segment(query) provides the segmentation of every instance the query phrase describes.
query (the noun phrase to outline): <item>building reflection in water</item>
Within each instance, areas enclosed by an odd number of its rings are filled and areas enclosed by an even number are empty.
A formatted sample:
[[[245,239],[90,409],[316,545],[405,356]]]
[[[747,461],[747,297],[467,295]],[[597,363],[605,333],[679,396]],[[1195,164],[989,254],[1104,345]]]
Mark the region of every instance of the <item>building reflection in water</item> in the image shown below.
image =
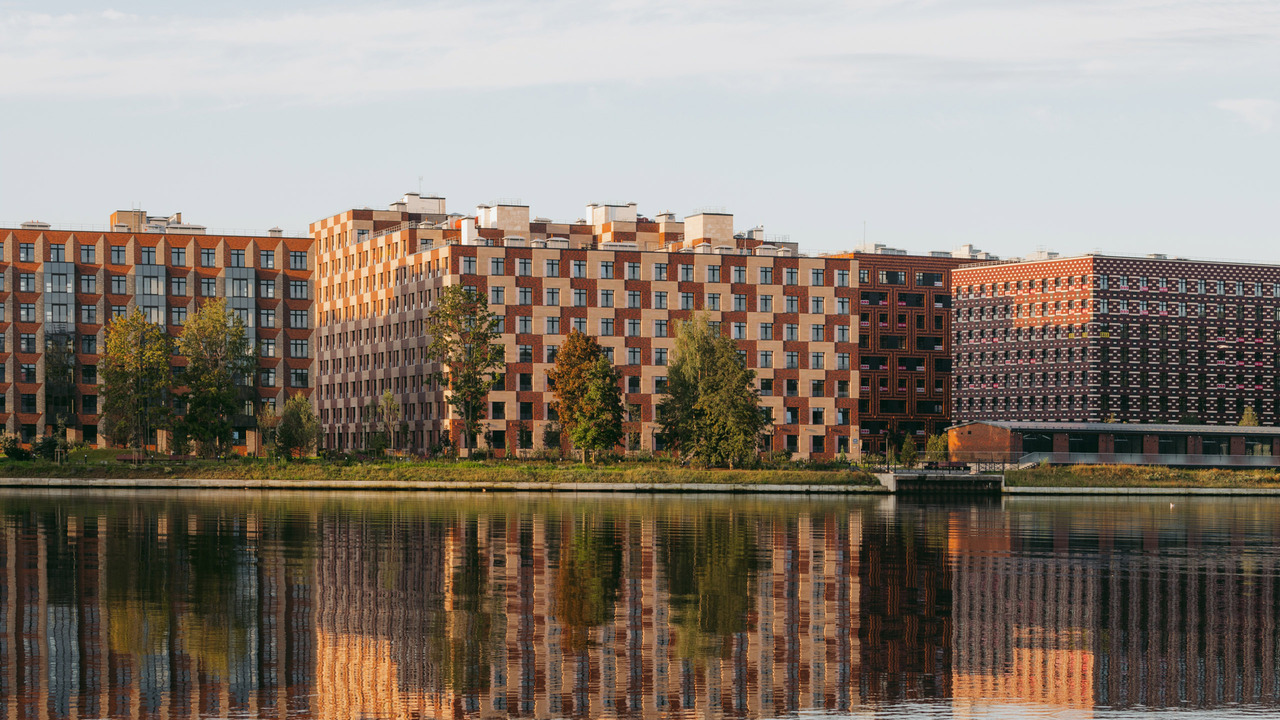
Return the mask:
[[[1085,711],[1097,707],[1217,707],[1230,703],[1277,705],[1277,544],[1280,504],[1161,516],[1147,504],[1110,512],[1073,504],[935,508],[871,500],[833,503],[738,500],[353,499],[323,504],[283,498],[214,503],[23,500],[20,496],[0,506],[0,718],[188,718],[226,716],[309,718],[773,717],[809,710],[849,712],[886,703],[941,703],[962,713],[1014,702]]]

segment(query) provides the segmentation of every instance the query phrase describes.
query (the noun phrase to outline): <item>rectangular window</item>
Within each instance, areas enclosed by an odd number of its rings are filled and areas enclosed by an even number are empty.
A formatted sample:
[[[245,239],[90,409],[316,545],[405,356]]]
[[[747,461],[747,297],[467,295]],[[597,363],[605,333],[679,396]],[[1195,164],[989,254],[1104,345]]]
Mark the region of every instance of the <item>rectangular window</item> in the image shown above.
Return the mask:
[[[490,258],[490,275],[505,275],[505,258]]]
[[[274,328],[276,325],[276,311],[273,309],[259,309],[259,327],[264,328]]]
[[[228,294],[232,297],[243,298],[249,297],[249,289],[250,287],[248,278],[234,278],[229,281],[230,291]]]
[[[305,358],[309,357],[309,341],[306,339],[290,339],[290,357],[295,358]]]
[[[35,322],[35,303],[21,303],[19,320],[22,322]]]
[[[585,260],[573,260],[571,265],[573,278],[586,278],[586,274],[587,264]]]
[[[734,266],[732,270],[733,279],[732,282],[736,284],[742,284],[747,282],[746,277],[746,266]]]
[[[117,319],[126,316],[127,312],[127,306],[123,305],[111,305],[111,319]]]
[[[141,250],[141,265],[154,266],[156,263],[156,247],[143,247]]]
[[[96,263],[96,247],[91,245],[82,245],[80,248],[80,263],[92,264]]]
[[[35,273],[19,273],[19,283],[18,288],[19,292],[35,292]]]
[[[639,291],[628,291],[627,294],[628,302],[627,307],[633,309],[642,308],[642,293]]]
[[[707,283],[720,283],[721,267],[716,265],[706,267]]]
[[[559,299],[560,292],[558,288],[547,288],[545,291],[545,305],[550,306],[560,306],[560,297]]]
[[[19,352],[28,353],[32,353],[36,352],[35,333],[21,333],[19,339]]]
[[[275,281],[267,279],[258,280],[258,298],[271,299],[275,298]]]
[[[614,290],[600,290],[600,307],[613,307],[614,303],[613,299],[614,297]]]
[[[668,320],[655,320],[654,323],[655,333],[655,337],[668,337]]]
[[[773,267],[763,267],[759,269],[759,284],[773,284]]]
[[[527,306],[533,304],[532,293],[532,288],[526,287],[520,287],[518,290],[518,304]]]
[[[638,337],[641,333],[640,328],[641,326],[640,319],[627,319],[627,331],[626,333],[628,337]]]
[[[307,251],[290,251],[290,270],[308,270],[307,259]]]
[[[640,280],[640,263],[636,262],[627,262],[627,280]]]
[[[825,270],[821,268],[811,269],[811,285],[820,286],[825,284]]]
[[[46,317],[46,321],[66,323],[71,321],[70,314],[69,305],[62,303],[55,303],[47,305]]]
[[[262,368],[259,374],[260,381],[259,383],[261,387],[275,387],[276,383],[276,372],[274,368]]]
[[[747,296],[744,294],[733,294],[733,310],[736,312],[743,312],[747,311]]]
[[[758,366],[761,368],[773,368],[773,355],[772,351],[760,351],[759,354]]]
[[[784,339],[787,341],[798,341],[798,324],[789,323],[784,325]]]
[[[811,314],[825,314],[825,299],[821,297],[810,297],[811,305]]]
[[[180,326],[185,325],[188,311],[186,307],[171,307],[171,325]]]
[[[822,342],[825,338],[825,326],[820,324],[813,324],[811,327],[811,342]]]
[[[573,329],[581,333],[587,333],[586,318],[579,317],[572,320]]]
[[[849,287],[849,270],[836,270],[836,287]]]
[[[653,303],[654,301],[653,307],[656,309],[667,309],[667,293],[662,291],[654,292]]]
[[[532,276],[532,261],[528,258],[518,258],[516,261],[516,274],[519,276]]]
[[[262,357],[275,357],[275,339],[269,338],[265,339],[261,339],[258,344],[259,348],[259,355]]]
[[[83,354],[97,354],[97,339],[95,335],[82,335],[80,338],[80,352]]]
[[[760,335],[759,340],[773,340],[773,323],[761,323],[759,327]]]
[[[794,351],[789,351],[785,353],[786,361],[786,369],[797,369],[799,366],[798,361],[799,357],[799,353]]]
[[[461,274],[468,275],[472,275],[476,274],[476,259],[473,257],[465,256],[461,258]]]
[[[502,286],[494,286],[489,288],[490,292],[490,298],[489,300],[490,304],[505,304],[505,288]]]
[[[573,289],[573,303],[575,307],[583,307],[587,306],[588,292],[584,289]]]
[[[560,318],[553,316],[546,318],[546,333],[551,335],[560,334]]]
[[[87,324],[96,324],[97,322],[96,306],[91,304],[82,304],[80,307],[80,322]]]
[[[656,348],[653,350],[654,354],[654,364],[658,366],[668,366],[668,350],[665,348]]]
[[[759,308],[759,312],[769,313],[773,312],[773,302],[772,304],[773,296],[771,295],[762,295],[758,297]]]
[[[309,327],[309,314],[307,310],[290,310],[290,328],[300,329]]]
[[[654,281],[663,281],[667,280],[667,263],[658,263],[653,265],[654,273]]]
[[[798,269],[794,268],[784,268],[785,279],[784,282],[785,285],[793,286],[799,284],[798,277]]]
[[[681,282],[693,282],[694,278],[694,266],[690,264],[679,264],[679,277]]]
[[[785,304],[785,312],[792,314],[799,312],[798,296],[784,296]]]
[[[524,334],[532,334],[532,316],[517,316],[517,333]]]
[[[680,292],[680,310],[695,310],[695,297],[693,292]]]
[[[51,244],[49,247],[49,260],[52,262],[65,262],[65,244]]]
[[[545,261],[545,276],[550,277],[560,277],[560,263],[558,259],[549,259]]]
[[[291,386],[297,388],[303,388],[308,387],[308,370],[305,368],[291,368],[290,370]]]
[[[259,250],[259,267],[263,269],[275,269],[275,253],[271,250]]]
[[[810,365],[810,369],[824,369],[824,353],[819,352],[811,353]]]
[[[216,266],[216,248],[201,248],[200,250],[202,267],[210,268]]]
[[[614,336],[614,319],[610,318],[604,318],[600,320],[600,332],[602,336]]]
[[[720,311],[720,293],[709,293],[706,298],[707,302],[707,309],[713,311]]]
[[[230,267],[235,268],[244,268],[245,252],[243,249],[234,249],[230,251]]]
[[[201,288],[201,296],[206,297],[216,297],[216,278],[201,278],[200,282]]]
[[[602,261],[600,264],[600,279],[614,279],[614,263],[611,261]]]

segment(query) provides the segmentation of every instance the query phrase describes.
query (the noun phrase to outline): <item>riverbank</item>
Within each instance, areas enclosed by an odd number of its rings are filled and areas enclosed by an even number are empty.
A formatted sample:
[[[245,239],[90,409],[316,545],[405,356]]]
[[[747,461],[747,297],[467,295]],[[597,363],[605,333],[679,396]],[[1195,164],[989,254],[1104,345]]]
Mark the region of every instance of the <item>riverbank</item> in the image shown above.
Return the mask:
[[[153,463],[137,465],[114,462],[56,463],[36,461],[18,462],[7,460],[0,462],[0,487],[167,487],[297,489],[418,489],[483,490],[582,489],[605,490],[668,489],[674,491],[715,491],[742,487],[773,488],[804,492],[808,488],[879,490],[879,484],[871,473],[841,469],[786,468],[730,470],[685,468],[669,462],[626,462],[598,465],[536,461],[444,461],[378,462],[343,464],[312,460],[287,464],[246,458],[224,461],[196,461],[184,464]]]
[[[1101,465],[1097,466],[1067,466],[1037,467],[1024,470],[1005,471],[1005,485],[1007,489],[1026,490],[1041,489],[1046,492],[1076,489],[1089,492],[1105,489],[1142,489],[1154,492],[1168,490],[1193,490],[1200,492],[1219,490],[1243,490],[1280,491],[1280,472],[1264,469],[1192,469],[1140,466]]]

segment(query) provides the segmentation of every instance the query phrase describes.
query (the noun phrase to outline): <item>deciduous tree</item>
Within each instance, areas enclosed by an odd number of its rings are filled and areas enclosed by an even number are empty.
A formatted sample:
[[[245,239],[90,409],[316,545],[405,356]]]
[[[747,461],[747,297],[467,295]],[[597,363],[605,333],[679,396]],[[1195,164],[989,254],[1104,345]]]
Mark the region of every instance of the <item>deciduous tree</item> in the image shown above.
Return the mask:
[[[680,324],[668,374],[668,396],[660,402],[661,433],[668,447],[693,457],[707,465],[739,465],[755,457],[767,419],[759,407],[759,398],[754,383],[755,373],[746,367],[734,342],[726,336],[712,330],[704,316]]]
[[[486,300],[473,290],[458,286],[449,286],[442,291],[428,317],[427,332],[431,339],[426,352],[427,356],[441,365],[441,370],[434,374],[437,380],[446,383],[450,392],[448,401],[463,421],[463,447],[474,448],[475,438],[486,415],[486,399],[499,373],[505,366],[504,348],[498,341],[498,317],[489,311]]]
[[[207,301],[190,315],[178,340],[178,350],[188,361],[183,375],[185,410],[181,425],[201,456],[209,457],[229,452],[231,448],[234,416],[242,411],[246,384],[251,384],[257,362],[243,320],[228,309],[224,299]]]
[[[131,313],[111,320],[107,326],[104,351],[98,365],[103,397],[102,415],[105,435],[114,443],[142,448],[148,442],[152,430],[162,427],[168,419],[167,399],[171,386],[170,358],[172,353],[172,341],[161,326],[147,321],[141,309],[136,307]]]
[[[1242,415],[1239,421],[1239,426],[1247,426],[1252,427],[1260,425],[1259,417],[1252,405],[1249,405],[1244,408]]]
[[[287,459],[308,455],[316,445],[319,439],[321,430],[319,422],[308,398],[299,392],[290,397],[286,402],[275,430],[275,444],[278,454]]]
[[[581,400],[571,431],[571,438],[575,446],[582,450],[584,458],[589,451],[594,461],[602,450],[606,452],[616,447],[623,435],[622,427],[623,409],[619,374],[603,353],[587,371],[585,393]]]

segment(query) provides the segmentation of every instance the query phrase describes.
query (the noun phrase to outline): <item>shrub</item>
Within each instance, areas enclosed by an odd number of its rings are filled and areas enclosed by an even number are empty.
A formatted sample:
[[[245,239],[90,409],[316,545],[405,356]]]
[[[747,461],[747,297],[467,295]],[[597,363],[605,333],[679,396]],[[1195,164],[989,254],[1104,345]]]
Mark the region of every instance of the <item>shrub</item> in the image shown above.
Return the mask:
[[[0,448],[6,456],[14,460],[18,460],[23,461],[31,459],[31,453],[27,450],[21,447],[21,442],[19,437],[12,434],[6,433],[0,436]]]
[[[32,443],[31,451],[35,456],[46,460],[54,460],[58,449],[58,439],[52,436],[45,436]]]

